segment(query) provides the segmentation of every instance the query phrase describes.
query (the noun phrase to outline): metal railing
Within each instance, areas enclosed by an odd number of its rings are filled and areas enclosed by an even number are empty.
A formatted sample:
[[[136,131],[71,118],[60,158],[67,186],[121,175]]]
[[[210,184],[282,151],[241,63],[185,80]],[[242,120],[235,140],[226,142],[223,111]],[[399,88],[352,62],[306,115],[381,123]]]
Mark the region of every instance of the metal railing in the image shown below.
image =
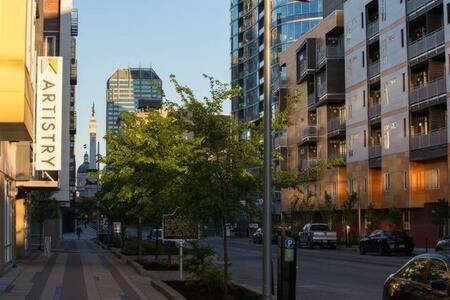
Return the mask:
[[[372,22],[367,24],[367,38],[370,38],[377,34],[379,31],[379,21],[378,19]]]
[[[436,30],[408,44],[408,55],[410,59],[424,53],[445,43],[445,34],[443,26],[442,28]]]
[[[367,75],[368,73],[368,78],[371,78],[380,73],[380,60],[373,62],[370,64],[368,64],[368,68]]]
[[[406,8],[407,14],[409,14],[411,13],[422,6],[432,1],[433,0],[407,0],[406,3]]]
[[[72,9],[71,14],[71,36],[74,36],[72,37],[78,36],[78,9]]]
[[[299,62],[299,78],[303,77],[307,72],[308,70],[307,63],[306,59]]]
[[[382,152],[381,148],[381,144],[376,144],[378,145],[371,145],[369,148],[369,158],[374,158],[381,157],[381,152]]]
[[[70,78],[71,84],[76,84],[77,82],[77,62],[78,61],[74,60],[71,65],[70,68]]]
[[[313,106],[314,106],[316,102],[316,98],[315,93],[312,93],[308,94],[308,107]]]
[[[283,133],[283,134],[276,137],[274,137],[273,142],[273,148],[276,149],[287,146],[287,134]]]
[[[328,132],[338,131],[345,130],[346,128],[346,124],[345,119],[341,118],[336,118],[329,120],[327,126]]]
[[[372,118],[379,117],[381,114],[381,104],[374,104],[376,105],[369,106],[369,116],[370,120]]]
[[[311,138],[317,138],[318,134],[317,126],[313,125],[310,125],[305,128],[304,127],[303,136],[302,141],[313,139]]]
[[[273,82],[273,93],[276,93],[282,89],[287,87],[287,80],[285,79],[279,79]]]
[[[344,48],[341,46],[322,46],[324,47],[319,47],[317,48],[316,57],[316,65],[318,66],[325,62],[327,58],[328,59],[341,58],[344,56]]]
[[[317,95],[319,98],[327,93],[327,80],[325,79],[326,80],[322,80],[320,84],[317,85]]]
[[[429,82],[425,85],[414,89],[409,92],[409,100],[410,104],[418,103],[419,102],[426,99],[437,96],[441,94],[445,94],[446,92],[446,81],[445,77],[442,77]]]
[[[430,132],[426,134],[411,136],[410,141],[410,148],[411,150],[415,150],[434,146],[442,145],[447,143],[447,128],[442,128]]]
[[[328,155],[328,159],[331,160],[343,160],[345,163],[346,159],[346,155],[345,153],[337,152],[330,152]]]
[[[307,169],[315,167],[318,165],[318,160],[316,159],[303,159],[305,160],[301,160],[300,169]]]

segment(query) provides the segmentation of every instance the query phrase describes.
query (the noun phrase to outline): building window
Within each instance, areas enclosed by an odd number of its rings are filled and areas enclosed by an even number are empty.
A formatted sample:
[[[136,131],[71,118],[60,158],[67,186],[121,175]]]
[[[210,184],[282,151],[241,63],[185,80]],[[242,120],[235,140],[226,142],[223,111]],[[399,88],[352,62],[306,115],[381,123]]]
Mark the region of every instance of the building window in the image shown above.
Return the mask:
[[[364,14],[365,13],[361,12],[361,28],[364,28]]]
[[[402,75],[402,87],[404,93],[406,90],[406,76],[404,72]]]
[[[363,133],[364,133],[363,139],[364,138],[363,144],[365,148],[366,146],[366,134],[367,136],[366,131],[365,129]]]
[[[384,190],[385,192],[389,192],[391,189],[390,173],[384,173],[383,179],[384,178],[383,182],[384,186]]]
[[[363,185],[363,189],[364,193],[367,193],[368,184],[367,183],[367,177],[364,177]]]
[[[383,144],[384,149],[389,149],[390,147],[390,125],[385,125],[384,127]]]
[[[349,179],[348,180],[348,191],[350,194],[354,192],[354,180],[355,179],[351,178]]]
[[[336,198],[337,194],[337,182],[333,182],[332,195],[333,198]]]
[[[362,66],[364,69],[365,65],[365,51],[362,51]]]
[[[401,29],[401,46],[403,49],[404,45],[404,29]]]
[[[367,91],[363,90],[363,107],[367,106],[366,105],[366,92]]]
[[[47,56],[55,56],[57,55],[56,46],[56,36],[46,36],[45,39],[45,52]]]
[[[406,118],[404,118],[403,121],[403,132],[405,134],[403,134],[405,138],[407,135],[407,127]]]
[[[12,224],[12,200],[9,195],[10,189],[10,185],[9,181],[4,181],[4,204],[3,208],[4,216],[3,215],[4,223],[4,262],[8,263],[12,261],[12,247],[13,249],[12,240],[12,233],[13,229]]]
[[[430,190],[439,189],[440,187],[440,174],[439,169],[432,169],[430,170],[426,170],[425,173],[425,179],[424,177],[425,183],[425,188],[426,190]]]

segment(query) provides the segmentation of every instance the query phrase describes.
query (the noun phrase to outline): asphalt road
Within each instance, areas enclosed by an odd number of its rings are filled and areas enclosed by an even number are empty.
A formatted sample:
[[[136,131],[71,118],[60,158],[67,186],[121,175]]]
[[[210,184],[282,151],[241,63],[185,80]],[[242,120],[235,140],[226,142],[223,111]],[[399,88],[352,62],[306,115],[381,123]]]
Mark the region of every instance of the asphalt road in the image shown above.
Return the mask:
[[[337,300],[363,300],[381,299],[383,284],[388,275],[394,272],[411,258],[410,257],[400,256],[393,256],[383,257],[372,255],[361,256],[355,249],[339,249],[335,250],[323,249],[299,249],[298,254],[297,291],[297,299],[306,300],[332,299]],[[262,279],[262,246],[251,243],[246,239],[231,239],[229,243],[230,271],[233,280],[261,289]],[[204,242],[214,247],[220,259],[224,255],[220,238],[210,238]],[[276,286],[277,248],[273,246],[274,275]]]

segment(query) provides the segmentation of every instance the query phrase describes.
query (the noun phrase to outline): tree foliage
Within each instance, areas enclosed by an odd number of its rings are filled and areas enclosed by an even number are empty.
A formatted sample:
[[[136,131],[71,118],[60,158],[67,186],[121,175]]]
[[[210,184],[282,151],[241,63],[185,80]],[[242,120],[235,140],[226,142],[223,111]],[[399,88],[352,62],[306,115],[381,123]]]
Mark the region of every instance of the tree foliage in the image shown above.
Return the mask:
[[[450,208],[447,199],[443,198],[444,199],[439,199],[436,205],[433,216],[433,222],[439,229],[439,233],[441,237],[444,235],[448,234],[448,220],[450,217]]]
[[[388,211],[388,214],[387,219],[390,225],[396,229],[402,229],[403,225],[402,215],[402,211],[398,208],[394,206],[391,206]]]
[[[331,229],[334,220],[335,220],[337,213],[337,208],[332,198],[327,191],[325,191],[323,203],[319,204],[318,207],[323,220],[325,222],[329,225]]]
[[[357,193],[356,192],[352,192],[344,202],[342,205],[342,218],[343,224],[344,224],[348,225],[352,223],[355,217],[355,206],[358,201],[359,201],[359,197]]]

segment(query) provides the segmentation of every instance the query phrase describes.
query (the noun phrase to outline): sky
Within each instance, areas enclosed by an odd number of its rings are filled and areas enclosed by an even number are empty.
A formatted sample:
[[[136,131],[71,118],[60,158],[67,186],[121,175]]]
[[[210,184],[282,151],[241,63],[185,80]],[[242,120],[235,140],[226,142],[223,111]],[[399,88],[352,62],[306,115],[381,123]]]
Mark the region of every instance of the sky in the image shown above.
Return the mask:
[[[171,73],[177,76],[178,80],[192,88],[199,97],[208,96],[209,86],[201,74],[208,74],[224,82],[230,82],[230,50],[229,0],[195,0],[191,1],[175,0],[74,0],[74,7],[79,9],[79,35],[77,39],[78,83],[76,93],[77,124],[76,151],[77,166],[83,162],[84,144],[89,145],[89,135],[88,126],[92,104],[95,103],[97,124],[97,139],[100,143],[100,153],[105,154],[105,142],[103,138],[105,134],[106,96],[106,81],[116,68],[132,66],[152,67],[163,81],[163,87],[167,97],[172,100],[177,100],[175,92],[169,81]],[[224,110],[229,113],[229,103]]]

